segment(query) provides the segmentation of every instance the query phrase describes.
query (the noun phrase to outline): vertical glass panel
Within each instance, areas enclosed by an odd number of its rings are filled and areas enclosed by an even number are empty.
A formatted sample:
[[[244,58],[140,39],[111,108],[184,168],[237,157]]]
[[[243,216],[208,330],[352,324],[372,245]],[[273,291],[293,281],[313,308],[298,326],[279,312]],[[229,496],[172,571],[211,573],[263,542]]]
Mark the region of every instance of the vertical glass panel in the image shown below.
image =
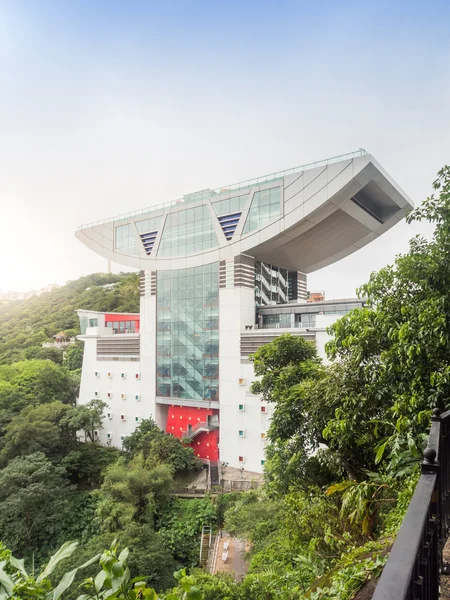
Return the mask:
[[[254,193],[253,201],[248,213],[246,222],[243,229],[243,234],[266,226],[278,218],[281,214],[280,207],[280,187],[269,189]]]
[[[169,214],[167,217],[158,251],[158,256],[184,256],[219,246],[207,205],[201,206]]]
[[[242,211],[246,203],[248,198],[248,194],[243,195],[228,199],[221,200],[213,203],[213,207],[217,216],[220,216]]]
[[[219,320],[218,302],[219,284],[219,272],[218,263],[193,268],[170,271],[157,271],[157,395],[198,400],[218,400],[219,396],[218,332]],[[168,293],[171,301],[166,302]]]
[[[133,229],[133,225],[128,224],[115,227],[115,242],[114,246],[116,250],[125,254],[138,254],[138,250],[136,246],[135,235]]]
[[[84,316],[80,316],[79,318],[80,324],[80,330],[82,335],[84,335],[86,334],[86,330],[88,326],[88,318]]]
[[[136,226],[139,233],[147,233],[155,231],[159,229],[163,217],[161,216],[149,218],[136,222]]]

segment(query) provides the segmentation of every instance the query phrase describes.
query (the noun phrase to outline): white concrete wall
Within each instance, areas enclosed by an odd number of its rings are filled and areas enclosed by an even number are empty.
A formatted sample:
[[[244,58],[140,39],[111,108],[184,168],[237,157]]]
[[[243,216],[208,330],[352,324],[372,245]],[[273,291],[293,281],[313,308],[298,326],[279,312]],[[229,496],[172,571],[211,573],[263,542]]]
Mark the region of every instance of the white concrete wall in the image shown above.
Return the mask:
[[[246,463],[239,463],[239,456],[247,456],[239,453],[246,451],[248,455],[247,447],[239,444],[244,440],[239,439],[239,419],[241,415],[239,411],[239,406],[242,402],[243,387],[239,385],[239,380],[242,376],[240,354],[240,335],[247,325],[253,325],[255,312],[254,301],[254,289],[238,288],[220,288],[219,297],[219,348],[220,424],[219,455],[221,462],[227,462],[230,466],[246,468]],[[256,462],[251,459],[250,464]]]
[[[140,307],[141,320],[140,321],[140,356],[142,368],[142,402],[147,414],[152,416],[161,429],[165,428],[167,409],[156,404],[156,296],[147,295],[141,298]]]
[[[106,445],[110,439],[111,444],[121,448],[122,436],[126,437],[132,433],[142,418],[148,418],[150,414],[142,395],[142,379],[136,379],[136,373],[141,377],[141,367],[139,361],[125,361],[97,360],[96,351],[96,345],[97,337],[80,336],[85,342],[79,400],[78,404],[85,404],[96,397],[109,405],[105,410],[105,417],[103,421],[103,428],[99,433],[99,440]],[[121,415],[125,415],[125,420],[121,420]],[[106,415],[111,412],[111,419]],[[126,398],[121,398],[124,393]],[[138,394],[140,399],[135,399]]]
[[[344,315],[336,315],[330,314],[328,315],[317,315],[316,320],[316,344],[317,350],[319,357],[323,359],[324,364],[330,364],[331,360],[330,362],[326,356],[325,347],[326,344],[331,338],[325,330],[337,320]]]

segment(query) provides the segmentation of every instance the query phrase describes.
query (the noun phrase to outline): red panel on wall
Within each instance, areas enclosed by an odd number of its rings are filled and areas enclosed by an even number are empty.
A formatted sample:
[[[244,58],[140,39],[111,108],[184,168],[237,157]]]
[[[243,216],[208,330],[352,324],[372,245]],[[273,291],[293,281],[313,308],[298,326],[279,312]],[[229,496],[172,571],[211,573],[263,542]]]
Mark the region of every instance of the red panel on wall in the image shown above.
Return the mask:
[[[140,329],[140,314],[132,313],[128,314],[124,313],[105,313],[105,323],[133,321],[135,322],[135,330],[137,334]]]
[[[187,431],[189,426],[193,427],[198,423],[207,422],[209,415],[218,414],[215,410],[203,408],[176,406],[169,406],[166,428],[166,432],[171,434],[178,438],[182,438],[183,432]],[[190,443],[197,457],[214,461],[218,461],[218,451],[219,429],[210,432],[204,431],[197,434]]]

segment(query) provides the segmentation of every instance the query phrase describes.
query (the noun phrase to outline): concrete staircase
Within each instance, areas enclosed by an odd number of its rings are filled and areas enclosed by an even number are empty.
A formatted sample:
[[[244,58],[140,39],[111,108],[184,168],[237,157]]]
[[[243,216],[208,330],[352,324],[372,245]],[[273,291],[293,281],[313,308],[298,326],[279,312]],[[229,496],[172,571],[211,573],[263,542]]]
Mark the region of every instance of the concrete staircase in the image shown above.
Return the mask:
[[[203,526],[202,530],[201,539],[200,549],[199,566],[202,568],[206,569],[208,561],[209,552],[212,540],[212,528],[207,526]]]

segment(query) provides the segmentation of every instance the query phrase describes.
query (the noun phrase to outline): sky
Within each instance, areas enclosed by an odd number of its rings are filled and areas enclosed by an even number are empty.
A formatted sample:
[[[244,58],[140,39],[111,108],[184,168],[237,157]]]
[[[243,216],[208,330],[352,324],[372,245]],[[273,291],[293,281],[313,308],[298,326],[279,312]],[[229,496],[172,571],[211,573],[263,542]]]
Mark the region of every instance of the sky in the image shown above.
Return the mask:
[[[174,199],[198,190],[212,188],[363,148],[370,151],[417,205],[430,194],[437,171],[450,160],[450,3],[446,0],[326,0],[166,1],[66,0],[0,0],[0,290],[26,291],[107,269],[107,262],[75,239],[76,226]],[[403,222],[357,253],[309,276],[309,290],[325,289],[328,298],[354,296],[356,288],[366,282],[371,272],[391,263],[397,254],[407,251],[409,238],[419,233],[429,237],[433,230],[426,224],[407,225]]]

